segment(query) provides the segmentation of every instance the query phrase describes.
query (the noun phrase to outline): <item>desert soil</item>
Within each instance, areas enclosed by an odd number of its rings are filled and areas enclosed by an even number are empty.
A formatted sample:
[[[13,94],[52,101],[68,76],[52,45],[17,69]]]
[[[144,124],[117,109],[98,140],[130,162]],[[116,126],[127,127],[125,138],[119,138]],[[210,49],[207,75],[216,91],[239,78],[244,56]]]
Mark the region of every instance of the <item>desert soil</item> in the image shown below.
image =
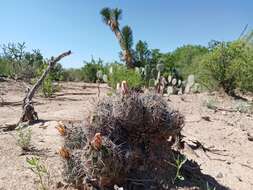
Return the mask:
[[[186,145],[183,151],[187,158],[195,161],[199,164],[203,174],[210,176],[216,180],[220,185],[233,190],[248,190],[253,189],[253,114],[225,111],[216,111],[209,109],[205,106],[204,102],[214,98],[217,102],[219,107],[233,110],[238,101],[218,93],[209,94],[205,93],[199,94],[179,95],[175,95],[168,97],[164,97],[170,106],[179,111],[185,116],[185,126],[183,130],[183,134],[187,143],[191,145],[192,141],[198,141],[203,145],[204,149],[200,147],[195,150]],[[65,120],[68,121],[82,121],[88,115],[98,98],[97,89],[96,84],[78,83],[68,82],[70,83],[61,83],[61,90],[55,94],[53,98],[47,99],[36,94],[35,100],[35,108],[38,113],[39,117],[42,121],[30,127],[32,130],[32,143],[37,152],[35,151],[49,169],[51,177],[55,184],[63,182],[62,175],[62,162],[57,152],[63,143],[63,139],[58,133],[56,129],[57,121]],[[29,169],[25,159],[33,155],[22,155],[21,149],[16,142],[16,131],[6,131],[1,130],[8,124],[17,122],[21,114],[21,109],[22,99],[25,93],[25,85],[21,82],[8,81],[6,82],[0,82],[0,190],[32,190],[37,188],[38,184],[38,179]],[[100,98],[106,95],[111,90],[105,85],[101,85],[101,89]]]

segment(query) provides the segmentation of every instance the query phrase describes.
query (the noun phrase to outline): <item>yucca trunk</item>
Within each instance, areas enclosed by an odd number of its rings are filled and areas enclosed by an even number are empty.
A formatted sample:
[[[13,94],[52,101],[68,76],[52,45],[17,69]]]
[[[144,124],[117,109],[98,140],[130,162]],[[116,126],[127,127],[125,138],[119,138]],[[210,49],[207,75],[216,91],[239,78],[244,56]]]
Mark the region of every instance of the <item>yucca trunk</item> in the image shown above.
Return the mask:
[[[128,69],[129,68],[134,68],[134,66],[131,52],[125,47],[123,42],[124,40],[123,41],[123,36],[121,32],[118,27],[114,27],[116,26],[110,28],[113,30],[113,31],[115,35],[119,42],[121,48],[123,52],[123,58],[126,63]]]

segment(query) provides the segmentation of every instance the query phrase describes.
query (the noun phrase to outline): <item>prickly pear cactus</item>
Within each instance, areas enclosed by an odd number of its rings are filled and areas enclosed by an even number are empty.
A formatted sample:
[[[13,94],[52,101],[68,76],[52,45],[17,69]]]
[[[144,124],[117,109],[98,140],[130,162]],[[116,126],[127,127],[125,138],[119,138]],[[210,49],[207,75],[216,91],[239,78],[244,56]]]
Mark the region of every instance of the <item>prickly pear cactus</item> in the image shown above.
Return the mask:
[[[167,89],[167,94],[168,96],[173,94],[174,92],[174,88],[172,86],[168,86]]]
[[[113,69],[112,65],[109,69],[109,74],[112,75],[113,73]]]
[[[176,86],[177,82],[177,79],[175,78],[173,78],[171,84],[173,85],[171,86]]]
[[[106,74],[104,74],[103,76],[103,80],[106,84],[108,82],[108,78]]]
[[[164,64],[160,63],[156,65],[156,68],[158,72],[162,72],[164,69]]]
[[[99,71],[97,71],[96,75],[98,79],[103,79],[103,73],[100,69]]]
[[[155,87],[156,83],[156,80],[154,79],[150,79],[149,82],[149,87]]]
[[[185,90],[185,93],[190,93],[193,86],[195,82],[195,78],[194,75],[189,75],[187,79]]]
[[[179,78],[177,85],[177,87],[179,87],[180,89],[182,82]]]
[[[172,76],[170,74],[168,77],[168,83],[170,84],[172,81]]]

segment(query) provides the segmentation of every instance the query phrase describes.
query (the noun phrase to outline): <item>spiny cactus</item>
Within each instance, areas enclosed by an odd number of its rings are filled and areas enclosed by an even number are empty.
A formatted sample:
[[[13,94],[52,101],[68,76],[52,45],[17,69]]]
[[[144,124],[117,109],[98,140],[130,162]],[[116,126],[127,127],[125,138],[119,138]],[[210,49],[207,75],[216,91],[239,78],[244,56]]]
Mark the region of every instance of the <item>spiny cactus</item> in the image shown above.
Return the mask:
[[[161,73],[164,69],[164,64],[160,63],[156,65],[156,68],[158,72],[157,79],[158,81],[160,79],[161,75]]]
[[[108,82],[108,78],[106,74],[104,74],[103,77],[102,77],[104,82],[107,83]]]
[[[156,83],[156,80],[154,79],[150,79],[149,82],[149,87],[155,87]]]
[[[98,80],[102,80],[103,78],[103,73],[100,69],[99,71],[97,71],[96,75]]]
[[[185,90],[185,93],[190,93],[191,89],[193,86],[195,82],[195,78],[194,75],[189,75],[187,79]]]
[[[129,183],[128,179],[134,179],[141,182],[151,178],[156,186],[152,189],[162,189],[162,181],[167,181],[171,186],[171,177],[176,175],[176,168],[166,163],[171,163],[175,164],[174,155],[176,152],[172,150],[172,146],[179,142],[175,140],[182,137],[180,133],[184,123],[184,117],[179,113],[170,109],[167,103],[162,97],[155,94],[145,94],[129,93],[122,96],[118,95],[107,97],[99,102],[95,107],[85,126],[78,126],[87,130],[85,146],[77,149],[71,149],[67,157],[64,157],[65,163],[64,175],[68,181],[74,184],[79,185],[85,182],[98,189],[112,189],[115,184],[119,185],[127,189]],[[146,189],[151,189],[149,185]],[[138,189],[138,187],[134,187],[133,189]]]
[[[171,84],[172,80],[172,76],[170,74],[167,79],[169,84]]]
[[[135,71],[138,73],[140,73],[140,68],[139,67],[135,67]]]
[[[173,78],[171,84],[173,85],[171,86],[176,86],[177,82],[177,79],[175,78]]]
[[[113,69],[112,65],[109,69],[109,74],[112,75],[113,73]]]

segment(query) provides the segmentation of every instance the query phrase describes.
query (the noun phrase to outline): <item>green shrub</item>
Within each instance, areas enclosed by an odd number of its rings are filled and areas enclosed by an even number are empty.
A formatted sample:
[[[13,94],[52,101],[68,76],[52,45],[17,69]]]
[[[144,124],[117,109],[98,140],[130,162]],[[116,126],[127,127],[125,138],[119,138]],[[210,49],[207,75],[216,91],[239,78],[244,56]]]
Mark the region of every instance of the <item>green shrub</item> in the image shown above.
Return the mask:
[[[94,82],[92,83],[96,82],[97,78],[97,73],[100,69],[101,70],[103,71],[103,67],[102,62],[100,59],[97,61],[96,62],[93,58],[90,62],[86,62],[84,66],[83,68],[82,66],[82,70],[83,80],[86,82]]]
[[[236,41],[228,43],[223,42],[214,47],[206,56],[204,56],[200,64],[197,66],[198,70],[198,78],[200,83],[209,89],[214,90],[218,88],[223,88],[226,93],[233,95],[236,88],[237,88],[243,91],[253,91],[253,82],[252,84],[253,76],[253,63],[252,46],[248,45],[242,41]]]
[[[127,81],[129,87],[132,88],[138,88],[142,86],[143,84],[142,78],[140,74],[133,69],[127,69],[125,66],[121,65],[114,65],[112,74],[109,75],[108,79],[108,83],[110,87],[116,88],[117,83],[120,83],[125,80],[126,81]]]
[[[69,69],[64,69],[62,75],[62,79],[60,80],[65,81],[79,81],[83,80],[83,74],[81,69],[77,69],[71,68]]]
[[[26,151],[30,150],[31,143],[31,139],[32,133],[31,129],[24,129],[20,128],[18,129],[17,130],[17,145],[21,147],[22,149],[22,150]]]
[[[45,190],[49,190],[52,182],[51,181],[50,174],[44,163],[41,162],[40,158],[34,157],[28,158],[27,156],[26,160],[26,164],[27,163],[30,170],[37,176],[39,181],[39,185],[38,189]]]
[[[53,95],[54,91],[53,83],[51,78],[49,77],[51,76],[47,76],[45,80],[43,81],[42,88],[43,95],[46,97],[51,97]]]
[[[0,57],[0,75],[5,76],[9,76],[11,72],[11,67],[7,61]]]

